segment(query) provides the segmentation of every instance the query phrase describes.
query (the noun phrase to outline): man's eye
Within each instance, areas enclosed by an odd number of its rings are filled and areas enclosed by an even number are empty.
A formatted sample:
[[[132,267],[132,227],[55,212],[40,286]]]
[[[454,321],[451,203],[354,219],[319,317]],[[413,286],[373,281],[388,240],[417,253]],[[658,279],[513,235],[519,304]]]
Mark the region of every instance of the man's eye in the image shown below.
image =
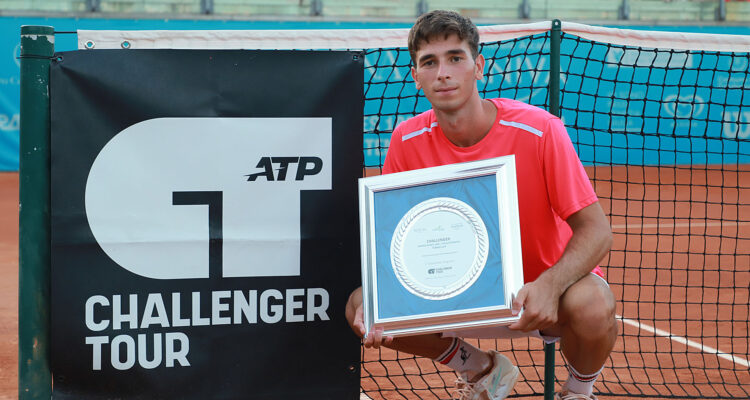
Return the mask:
[[[458,62],[461,61],[461,57],[457,56],[453,56],[451,60],[454,62]]]

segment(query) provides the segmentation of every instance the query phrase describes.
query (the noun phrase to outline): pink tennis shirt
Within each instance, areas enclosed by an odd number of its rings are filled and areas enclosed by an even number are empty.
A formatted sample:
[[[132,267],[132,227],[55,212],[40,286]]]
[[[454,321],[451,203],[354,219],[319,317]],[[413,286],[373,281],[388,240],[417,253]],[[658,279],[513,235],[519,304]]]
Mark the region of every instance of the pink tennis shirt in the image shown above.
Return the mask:
[[[457,147],[444,136],[432,109],[399,124],[393,133],[383,169],[384,174],[462,162],[479,160],[514,154],[516,159],[520,229],[525,282],[534,281],[544,271],[554,265],[561,256],[572,234],[572,230],[565,221],[572,214],[597,201],[597,197],[560,119],[539,108],[512,99],[491,99],[498,110],[493,127],[479,143],[469,147]],[[601,269],[597,266],[592,272],[603,277]]]

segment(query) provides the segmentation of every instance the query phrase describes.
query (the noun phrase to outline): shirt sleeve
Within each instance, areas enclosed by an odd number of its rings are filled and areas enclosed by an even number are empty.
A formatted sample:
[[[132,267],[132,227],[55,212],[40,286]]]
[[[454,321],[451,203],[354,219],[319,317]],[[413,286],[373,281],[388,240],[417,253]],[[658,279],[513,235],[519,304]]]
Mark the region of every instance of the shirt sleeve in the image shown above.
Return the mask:
[[[598,198],[575,150],[564,126],[560,118],[551,118],[548,122],[548,126],[543,138],[542,159],[548,195],[553,209],[563,220],[576,212],[596,202]]]
[[[383,167],[382,173],[387,174],[404,171],[405,170],[405,166],[403,158],[402,135],[402,128],[403,124],[399,124],[392,133]]]

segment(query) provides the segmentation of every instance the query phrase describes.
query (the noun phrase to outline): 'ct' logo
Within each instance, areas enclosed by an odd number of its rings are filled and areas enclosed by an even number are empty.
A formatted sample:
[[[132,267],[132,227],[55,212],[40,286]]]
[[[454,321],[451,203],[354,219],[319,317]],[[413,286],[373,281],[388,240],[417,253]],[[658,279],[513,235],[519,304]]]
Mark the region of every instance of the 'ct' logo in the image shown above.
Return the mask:
[[[140,276],[157,279],[180,279],[222,277],[300,276],[301,206],[301,191],[332,190],[332,118],[160,118],[141,122],[125,129],[113,137],[97,155],[88,176],[85,197],[86,216],[95,239],[106,254],[121,267]],[[248,174],[248,161],[257,163],[260,172]]]

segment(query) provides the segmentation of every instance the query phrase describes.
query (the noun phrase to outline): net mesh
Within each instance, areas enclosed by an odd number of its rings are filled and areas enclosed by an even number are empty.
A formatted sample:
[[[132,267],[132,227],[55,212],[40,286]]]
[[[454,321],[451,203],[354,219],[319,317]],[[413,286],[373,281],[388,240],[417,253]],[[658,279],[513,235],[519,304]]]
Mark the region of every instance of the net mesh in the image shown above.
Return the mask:
[[[616,299],[620,334],[613,352],[594,390],[602,398],[750,398],[749,292],[750,287],[750,53],[744,52],[693,51],[620,45],[593,41],[563,32],[561,46],[561,116],[612,225],[615,240],[612,250],[602,263]],[[379,174],[393,129],[399,122],[430,108],[428,101],[415,90],[409,71],[409,53],[404,48],[382,48],[366,50],[364,148],[366,175]],[[480,45],[486,61],[485,78],[478,83],[482,97],[508,97],[547,109],[550,62],[550,33],[545,33]],[[388,350],[363,350],[361,369],[363,395],[375,399],[450,399],[456,375],[432,361]],[[496,348],[516,361],[522,374],[512,397],[540,396],[543,392],[543,344],[531,339],[473,341],[483,349]],[[559,353],[555,370],[557,379],[566,380],[567,373]]]

